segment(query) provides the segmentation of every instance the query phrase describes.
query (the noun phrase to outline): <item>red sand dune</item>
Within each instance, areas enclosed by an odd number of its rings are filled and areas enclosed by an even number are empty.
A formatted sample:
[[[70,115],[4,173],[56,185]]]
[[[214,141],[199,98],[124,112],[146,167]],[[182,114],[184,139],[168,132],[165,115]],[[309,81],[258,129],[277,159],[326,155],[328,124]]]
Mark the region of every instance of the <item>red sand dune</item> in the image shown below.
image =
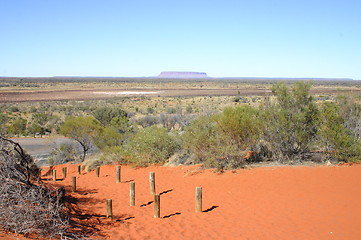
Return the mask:
[[[212,170],[201,170],[198,166],[176,167],[152,167],[136,169],[128,166],[122,166],[122,183],[115,183],[115,165],[101,166],[100,177],[96,178],[94,171],[76,175],[76,165],[68,165],[68,177],[62,181],[61,168],[65,165],[57,166],[58,180],[56,184],[66,186],[67,194],[77,199],[76,207],[85,216],[80,222],[100,228],[91,239],[256,239],[291,239],[295,240],[330,239],[354,240],[361,239],[361,165],[354,165],[310,167],[267,167],[229,171],[222,174],[216,173]],[[157,194],[161,192],[161,218],[157,219],[153,218],[153,199],[149,187],[149,172],[155,172]],[[195,189],[198,185],[203,188],[203,213],[195,213]],[[129,183],[132,179],[136,183],[136,206],[129,207]],[[105,199],[112,199],[114,219],[105,219]],[[71,176],[77,176],[77,185],[79,192],[70,193]]]

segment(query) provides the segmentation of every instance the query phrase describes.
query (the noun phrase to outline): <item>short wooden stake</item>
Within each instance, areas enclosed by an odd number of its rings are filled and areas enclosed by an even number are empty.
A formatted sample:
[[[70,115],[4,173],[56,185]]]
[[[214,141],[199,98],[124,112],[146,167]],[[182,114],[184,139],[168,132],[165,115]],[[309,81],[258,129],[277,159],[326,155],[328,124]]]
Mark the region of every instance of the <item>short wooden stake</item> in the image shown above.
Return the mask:
[[[107,218],[111,218],[113,217],[112,204],[112,199],[107,199],[106,202],[106,216]]]
[[[77,171],[80,176],[81,173],[81,165],[78,165],[77,167]]]
[[[63,179],[66,179],[67,173],[67,168],[65,167],[62,168]]]
[[[130,206],[135,206],[135,182],[133,181],[131,182],[130,183]]]
[[[153,196],[154,195],[156,194],[155,183],[155,174],[154,172],[150,172],[149,181],[150,179],[150,192]]]
[[[76,177],[74,176],[72,176],[72,192],[76,192]]]
[[[121,166],[117,166],[116,169],[116,183],[120,183],[121,181]]]
[[[155,194],[154,197],[154,218],[160,218],[160,196],[159,194]]]
[[[100,168],[98,165],[96,168],[96,177],[99,177],[100,173]]]
[[[202,212],[202,187],[196,187],[196,212]]]
[[[58,180],[56,178],[56,170],[54,168],[53,173],[53,181],[54,181]]]

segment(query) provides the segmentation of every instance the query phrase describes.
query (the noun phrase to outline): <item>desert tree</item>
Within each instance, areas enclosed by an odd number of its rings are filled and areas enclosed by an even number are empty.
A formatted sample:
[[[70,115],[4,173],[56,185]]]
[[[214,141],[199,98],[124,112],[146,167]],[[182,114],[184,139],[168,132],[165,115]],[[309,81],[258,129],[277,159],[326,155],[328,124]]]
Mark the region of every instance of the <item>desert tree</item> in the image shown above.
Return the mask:
[[[94,145],[94,140],[97,136],[101,130],[101,127],[96,119],[92,117],[69,117],[65,121],[60,128],[60,133],[65,136],[72,138],[78,142],[81,146],[83,151],[83,155],[82,156],[81,161],[85,161],[84,160],[88,151],[92,149]]]

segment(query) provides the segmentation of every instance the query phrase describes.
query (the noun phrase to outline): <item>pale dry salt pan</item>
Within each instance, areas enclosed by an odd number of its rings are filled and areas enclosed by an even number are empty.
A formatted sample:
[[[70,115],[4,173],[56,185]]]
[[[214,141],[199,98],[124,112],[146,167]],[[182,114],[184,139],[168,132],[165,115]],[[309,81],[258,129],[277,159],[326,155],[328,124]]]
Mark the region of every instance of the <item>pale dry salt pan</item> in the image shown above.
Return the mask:
[[[121,92],[92,92],[95,94],[99,94],[116,95],[135,95],[152,94],[157,94],[162,92],[145,92],[129,91],[123,91]]]

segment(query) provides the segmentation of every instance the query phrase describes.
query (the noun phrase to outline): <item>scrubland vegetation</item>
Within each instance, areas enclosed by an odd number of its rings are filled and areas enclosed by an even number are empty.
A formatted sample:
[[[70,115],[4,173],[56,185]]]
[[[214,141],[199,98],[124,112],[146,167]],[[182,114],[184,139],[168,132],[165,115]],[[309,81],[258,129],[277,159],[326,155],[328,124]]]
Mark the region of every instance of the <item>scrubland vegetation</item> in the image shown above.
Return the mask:
[[[285,164],[297,164],[307,162],[355,162],[361,160],[361,97],[354,95],[311,95],[311,82],[294,82],[293,84],[275,83],[271,86],[272,96],[219,96],[185,97],[122,97],[103,100],[75,101],[55,101],[12,103],[4,103],[0,105],[0,149],[1,210],[0,223],[4,229],[23,234],[33,233],[67,239],[77,237],[70,233],[69,217],[62,202],[62,192],[39,181],[39,169],[30,156],[25,153],[19,145],[8,139],[12,137],[25,137],[66,136],[77,141],[82,150],[81,154],[71,145],[62,145],[52,151],[49,161],[50,165],[72,162],[83,162],[89,170],[103,164],[122,163],[137,166],[145,166],[155,164],[202,164],[220,171],[243,167],[248,164],[262,162],[275,162]],[[88,152],[97,152],[96,157],[88,158]]]
[[[52,165],[69,161],[84,161],[88,152],[95,149],[102,155],[91,163],[89,167],[112,162],[126,163],[142,166],[150,164],[163,164],[171,157],[173,164],[182,163],[201,163],[208,167],[214,167],[220,169],[237,168],[249,163],[265,161],[274,161],[286,163],[298,163],[306,161],[324,162],[329,161],[359,161],[361,157],[361,141],[360,137],[361,115],[360,96],[327,96],[310,94],[311,82],[295,82],[294,84],[276,83],[272,84],[272,95],[264,97],[258,96],[218,96],[196,97],[126,97],[103,100],[22,103],[1,105],[2,112],[0,116],[2,134],[6,136],[37,136],[60,134],[75,139],[81,146],[83,151],[80,157],[71,146],[62,146],[54,150],[50,160]]]

